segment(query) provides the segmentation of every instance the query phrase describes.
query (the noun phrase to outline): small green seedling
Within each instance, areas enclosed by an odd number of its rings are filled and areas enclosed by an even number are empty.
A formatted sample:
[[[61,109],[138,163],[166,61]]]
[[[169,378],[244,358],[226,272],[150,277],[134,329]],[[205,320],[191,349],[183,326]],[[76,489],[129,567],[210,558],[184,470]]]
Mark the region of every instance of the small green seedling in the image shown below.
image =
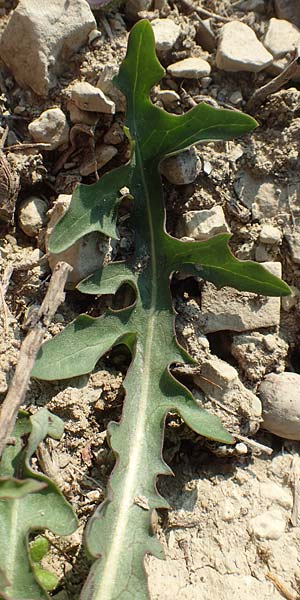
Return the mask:
[[[30,533],[47,529],[58,535],[69,535],[77,529],[77,519],[72,509],[53,482],[43,475],[33,470],[30,464],[32,456],[40,442],[48,435],[56,439],[60,438],[63,432],[63,422],[44,408],[31,417],[26,412],[20,412],[13,434],[14,444],[6,447],[1,458],[0,471],[0,600],[47,600],[49,597],[47,592],[54,589],[57,584],[57,578],[40,567],[42,546],[45,551],[45,544],[35,540],[31,546],[27,540]]]
[[[166,234],[162,186],[159,170],[160,161],[166,156],[180,152],[193,144],[211,140],[227,140],[253,130],[258,124],[251,118],[239,112],[215,109],[203,103],[181,116],[172,115],[153,105],[149,98],[150,90],[165,74],[157,59],[152,29],[148,21],[139,21],[130,33],[127,55],[114,82],[127,98],[127,133],[131,141],[132,155],[129,163],[106,174],[92,186],[81,185],[75,190],[69,210],[57,225],[50,240],[50,251],[60,253],[88,232],[97,231],[117,239],[116,222],[119,190],[126,185],[134,199],[131,218],[135,231],[135,247],[133,256],[126,262],[111,262],[78,285],[80,292],[94,295],[115,293],[125,283],[132,287],[135,299],[131,306],[120,310],[110,310],[97,319],[82,314],[58,336],[43,346],[33,372],[34,377],[48,380],[63,379],[91,372],[98,360],[113,346],[125,344],[131,352],[132,361],[124,382],[126,394],[121,421],[109,425],[109,439],[117,460],[108,487],[106,499],[89,522],[86,532],[86,546],[94,562],[81,594],[81,600],[147,600],[149,595],[144,566],[144,558],[147,553],[163,559],[163,552],[151,528],[151,514],[154,509],[169,506],[156,490],[157,475],[171,473],[161,456],[166,415],[170,412],[177,413],[197,434],[229,444],[234,441],[217,418],[198,406],[190,392],[171,375],[170,364],[180,362],[193,363],[192,359],[177,341],[174,330],[174,314],[170,289],[170,279],[173,273],[179,271],[209,280],[219,287],[227,285],[237,289],[273,296],[289,295],[289,287],[255,262],[237,260],[231,253],[228,246],[229,235],[222,234],[204,242],[185,242]]]
[[[40,585],[43,588],[47,591],[51,591],[55,590],[58,584],[59,580],[55,574],[43,568],[40,563],[49,551],[50,546],[48,540],[43,536],[39,535],[30,543],[29,554],[34,574]]]

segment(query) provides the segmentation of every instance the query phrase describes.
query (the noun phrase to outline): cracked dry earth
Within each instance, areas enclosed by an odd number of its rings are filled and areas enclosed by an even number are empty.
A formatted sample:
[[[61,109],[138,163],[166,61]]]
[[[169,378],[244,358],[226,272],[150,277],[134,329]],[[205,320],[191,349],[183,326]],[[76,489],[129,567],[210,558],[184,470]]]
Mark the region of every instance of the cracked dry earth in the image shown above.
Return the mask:
[[[160,479],[159,489],[172,507],[158,513],[156,529],[166,553],[166,562],[146,557],[151,600],[216,600],[248,600],[254,596],[264,600],[300,600],[300,530],[299,509],[300,373],[299,352],[300,274],[299,144],[300,126],[300,73],[296,72],[259,100],[253,113],[260,127],[250,136],[228,143],[210,143],[190,150],[162,164],[168,231],[179,238],[204,239],[220,231],[232,231],[231,245],[236,257],[265,263],[291,286],[292,295],[282,301],[213,288],[212,284],[178,275],[172,280],[178,339],[198,361],[196,371],[178,367],[176,374],[193,392],[199,403],[219,416],[238,441],[232,449],[209,443],[189,431],[175,416],[169,416],[163,455],[177,477]],[[128,149],[123,132],[124,102],[110,83],[126,51],[128,33],[134,22],[144,16],[154,23],[158,55],[168,74],[153,91],[153,102],[179,115],[203,100],[215,106],[246,111],[254,91],[268,83],[287,66],[300,42],[300,17],[296,2],[259,0],[146,1],[138,0],[116,3],[73,1],[85,16],[72,38],[72,56],[55,55],[42,23],[49,7],[35,6],[35,18],[41,24],[27,33],[50,66],[47,74],[22,64],[21,35],[5,36],[13,16],[34,2],[0,0],[0,100],[2,145],[0,199],[0,273],[1,279],[0,396],[4,399],[17,361],[26,319],[45,294],[55,259],[46,253],[49,229],[78,182],[93,183],[97,174],[127,161]],[[62,382],[49,383],[32,380],[25,402],[31,413],[43,405],[63,419],[66,431],[60,441],[48,440],[40,446],[34,465],[53,479],[73,505],[81,522],[77,533],[60,540],[48,533],[52,548],[46,566],[61,578],[53,597],[57,600],[77,599],[89,568],[81,544],[85,523],[103,497],[114,459],[106,438],[107,423],[120,418],[123,399],[122,383],[128,367],[128,355],[113,350],[99,362],[93,374]],[[133,245],[132,232],[125,226],[129,208],[123,203],[119,218],[120,243],[116,246],[94,236],[87,243],[87,250],[75,248],[68,256],[79,280],[107,254],[123,258]],[[88,299],[76,292],[70,280],[66,299],[50,325],[48,336],[53,336],[81,312],[99,316],[111,299]],[[64,36],[73,18],[71,9],[56,36]],[[62,11],[62,0],[52,1],[51,10]],[[93,89],[82,88],[79,84],[88,83]],[[181,64],[192,57],[194,62]]]

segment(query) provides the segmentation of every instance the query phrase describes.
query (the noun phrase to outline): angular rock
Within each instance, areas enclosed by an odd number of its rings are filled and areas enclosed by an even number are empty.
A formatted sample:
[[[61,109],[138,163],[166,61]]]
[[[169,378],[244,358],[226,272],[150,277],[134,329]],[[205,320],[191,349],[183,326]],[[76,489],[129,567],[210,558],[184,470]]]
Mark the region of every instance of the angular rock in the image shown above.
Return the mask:
[[[265,68],[272,63],[273,57],[266,49],[256,36],[253,30],[245,24],[239,21],[232,21],[225,24],[221,29],[216,58],[216,63],[218,68],[227,71],[235,72],[242,71],[258,72]]]
[[[184,185],[194,182],[201,170],[201,161],[195,148],[191,147],[177,155],[169,157],[163,160],[160,165],[160,172],[172,183],[176,185]]]
[[[40,143],[45,143],[49,144],[49,147],[44,149],[51,151],[54,150],[63,144],[67,144],[69,139],[69,128],[66,117],[62,110],[59,108],[51,108],[41,113],[39,117],[30,123],[28,127],[29,132],[34,141]]]
[[[261,514],[252,519],[250,523],[250,530],[256,537],[260,539],[273,540],[277,540],[284,534],[286,525],[286,521],[282,512],[278,509],[272,509]]]
[[[112,145],[101,144],[95,147],[95,155],[93,160],[88,159],[83,161],[80,166],[80,175],[84,176],[88,176],[90,174],[94,173],[100,169],[112,159],[116,155],[118,151],[116,147]]]
[[[100,268],[103,262],[105,254],[108,249],[108,239],[97,232],[94,232],[86,235],[76,242],[69,248],[61,253],[55,254],[49,252],[48,257],[50,267],[52,272],[59,261],[64,261],[68,263],[73,267],[73,271],[69,275],[66,287],[68,289],[74,289],[78,282]],[[71,195],[61,194],[58,197],[50,213],[50,220],[47,227],[46,244],[46,248],[48,251],[48,242],[53,229],[56,224],[66,212],[71,202]]]
[[[252,330],[259,328],[266,327],[278,326],[280,322],[280,298],[272,297],[266,297],[246,292],[240,292],[229,287],[225,287],[219,290],[210,282],[205,282],[203,287],[201,299],[201,305],[202,309],[200,317],[204,333],[211,333],[216,331],[229,330],[240,332]],[[281,278],[281,263],[277,262],[268,262],[263,265],[275,275]]]
[[[193,79],[197,79],[208,76],[211,72],[211,68],[208,62],[202,58],[194,57],[190,57],[172,64],[167,67],[167,72],[172,75],[172,77],[180,78]]]
[[[99,78],[97,82],[97,87],[101,89],[115,104],[116,112],[126,112],[126,99],[124,95],[113,83],[113,78],[118,74],[119,68],[117,64],[109,64],[107,65],[100,65]]]
[[[271,245],[276,244],[280,242],[282,237],[282,233],[280,229],[271,225],[267,224],[264,224],[260,232],[259,236],[260,242],[267,245]]]
[[[263,408],[263,427],[269,431],[285,439],[300,440],[300,374],[286,371],[278,374],[272,373],[267,375],[259,387],[259,392]]]
[[[284,237],[287,240],[290,251],[291,252],[292,260],[295,264],[300,264],[300,227],[295,230],[297,231],[293,230],[290,232],[286,232]]]
[[[271,18],[265,35],[263,41],[264,45],[271,54],[277,59],[283,58],[288,53],[300,47],[300,32],[298,28],[289,21]]]
[[[240,171],[234,184],[235,191],[239,199],[247,208],[252,210],[252,214],[253,218],[259,220],[271,218],[277,216],[279,212],[285,208],[286,196],[286,190],[278,188],[278,187],[270,178],[262,179],[255,179],[251,174],[246,171]]]
[[[64,71],[69,62],[70,56],[78,50],[87,40],[89,32],[96,27],[96,22],[89,6],[85,0],[74,0],[62,4],[61,0],[51,0],[51,2],[41,2],[37,0],[20,0],[17,7],[13,12],[0,40],[0,54],[1,58],[11,70],[17,82],[22,86],[29,86],[37,95],[46,96],[51,88],[55,86],[57,82],[56,76]]]
[[[32,237],[36,237],[40,231],[47,221],[47,215],[46,215],[48,208],[47,204],[45,200],[39,197],[35,196],[30,196],[23,200],[20,205],[18,212],[18,219],[19,225],[22,230],[27,236]]]
[[[68,110],[71,123],[75,124],[80,123],[93,126],[96,125],[99,119],[99,114],[94,112],[89,112],[78,108],[73,100],[69,100],[67,104],[67,110]]]
[[[203,241],[208,239],[214,235],[221,233],[229,232],[229,228],[226,222],[224,213],[222,207],[217,205],[212,208],[212,209],[196,211],[189,211],[182,216],[179,226],[181,236],[186,236],[196,240]]]
[[[216,356],[212,356],[201,363],[201,376],[194,376],[195,382],[207,396],[212,396],[213,398],[238,414],[242,413],[244,417],[249,418],[249,429],[253,432],[258,429],[261,416],[261,403],[257,396],[245,387],[239,379],[236,369]]]
[[[297,26],[300,27],[300,5],[299,0],[275,0],[275,8],[276,16],[280,19],[285,19]]]
[[[180,104],[180,97],[178,93],[172,90],[162,90],[157,93],[157,99],[159,100],[163,103],[166,108],[170,108],[171,109],[175,107]]]
[[[154,19],[151,23],[153,30],[155,39],[157,55],[161,58],[165,58],[172,49],[175,44],[179,38],[181,31],[180,27],[172,20],[167,18],[165,19]]]
[[[276,334],[270,334],[264,335],[258,332],[254,332],[247,334],[234,335],[231,347],[231,352],[239,366],[246,375],[247,379],[255,382],[261,380],[266,374],[273,371],[280,372],[284,371],[286,364],[287,356],[289,348],[288,344]]]
[[[123,142],[125,138],[125,134],[123,128],[118,122],[114,122],[110,128],[106,133],[104,136],[103,140],[105,144],[120,145],[118,144],[124,143]]]
[[[93,112],[98,112],[108,114],[115,114],[115,105],[113,101],[108,98],[100,88],[92,85],[87,82],[78,82],[72,87],[71,94],[71,98],[79,109],[84,111]]]

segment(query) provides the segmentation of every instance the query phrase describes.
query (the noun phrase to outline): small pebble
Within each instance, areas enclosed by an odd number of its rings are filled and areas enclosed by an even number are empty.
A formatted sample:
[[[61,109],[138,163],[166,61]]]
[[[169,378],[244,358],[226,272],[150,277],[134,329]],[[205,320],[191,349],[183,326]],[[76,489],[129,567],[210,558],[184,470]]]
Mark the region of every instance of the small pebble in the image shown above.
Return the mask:
[[[106,164],[117,154],[118,150],[112,145],[101,144],[95,147],[95,156],[93,160],[88,159],[87,161],[83,161],[80,166],[80,176],[87,176],[102,168]]]
[[[71,123],[75,124],[80,123],[93,126],[96,125],[99,119],[99,113],[82,110],[77,106],[73,100],[69,100],[67,104],[67,109],[69,113]]]
[[[25,234],[30,237],[36,237],[41,229],[45,225],[47,221],[47,217],[46,215],[48,208],[46,201],[39,197],[35,196],[30,196],[21,202],[18,212],[18,219],[20,227]]]
[[[211,67],[207,61],[201,58],[196,57],[192,57],[177,62],[172,64],[167,67],[167,71],[174,77],[178,78],[195,79],[200,79],[209,76],[211,71]]]
[[[291,309],[297,305],[299,297],[300,297],[300,291],[297,287],[290,285],[291,294],[288,296],[282,297],[281,302],[282,308],[285,312],[289,312]]]
[[[225,232],[229,232],[229,229],[225,219],[225,215],[221,206],[215,206],[212,208],[207,210],[193,211],[189,211],[182,216],[180,227],[183,234],[196,240],[203,241],[208,239],[214,235]]]
[[[259,392],[263,408],[263,427],[269,431],[285,439],[300,440],[300,374],[286,371],[278,374],[273,373],[268,374],[260,385]]]
[[[280,242],[282,237],[282,234],[280,229],[271,225],[265,224],[262,227],[259,237],[260,241],[261,242],[268,245],[272,245]]]
[[[98,112],[108,114],[115,114],[115,105],[113,101],[109,99],[99,87],[95,87],[87,82],[76,82],[71,91],[71,97],[74,102],[79,109],[90,112]]]
[[[171,90],[162,90],[157,93],[157,99],[161,101],[163,103],[165,107],[170,108],[168,107],[172,108],[180,103],[180,96],[175,91]]]
[[[176,43],[179,38],[181,32],[180,28],[173,20],[169,19],[154,19],[151,23],[155,39],[156,49],[157,53],[160,58],[166,57]]]
[[[49,147],[44,149],[51,151],[54,150],[60,146],[68,143],[69,137],[69,128],[66,117],[62,110],[59,108],[51,108],[41,113],[39,117],[31,122],[28,127],[29,133],[35,142],[49,144]]]
[[[160,169],[161,173],[172,183],[176,185],[185,185],[194,182],[201,170],[201,162],[197,152],[194,147],[188,149],[175,156],[168,157],[161,162]]]
[[[265,68],[273,62],[273,56],[266,49],[256,36],[254,31],[247,25],[239,21],[232,21],[227,23],[221,28],[216,58],[216,63],[218,68],[225,71],[234,72],[243,71],[258,72]]]
[[[294,25],[287,21],[274,18],[271,18],[263,41],[264,45],[275,58],[278,59],[285,57],[287,53],[291,52],[300,46],[300,30]]]
[[[277,540],[283,535],[285,531],[286,523],[281,511],[277,509],[273,509],[265,512],[252,519],[250,523],[250,528],[255,536],[261,539],[273,540]]]

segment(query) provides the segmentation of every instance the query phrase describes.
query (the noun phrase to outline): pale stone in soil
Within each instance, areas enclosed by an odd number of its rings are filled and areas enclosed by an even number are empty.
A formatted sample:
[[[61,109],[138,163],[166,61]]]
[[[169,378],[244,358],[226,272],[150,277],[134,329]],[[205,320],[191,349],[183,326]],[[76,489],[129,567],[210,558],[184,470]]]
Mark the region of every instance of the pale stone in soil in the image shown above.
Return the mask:
[[[201,362],[201,375],[193,377],[195,382],[205,394],[212,397],[237,413],[241,413],[249,419],[249,430],[253,433],[258,429],[262,410],[261,403],[258,397],[245,387],[239,379],[236,369],[216,356],[209,357]]]
[[[201,170],[201,161],[195,148],[191,147],[177,155],[169,157],[163,160],[160,165],[160,172],[172,183],[176,185],[183,185],[191,183],[196,179]]]
[[[164,57],[168,55],[179,38],[181,32],[180,28],[173,20],[169,19],[154,19],[151,23],[155,39],[156,49],[157,52],[160,57]]]
[[[288,243],[292,258],[292,261],[297,264],[300,264],[300,228],[295,228],[297,229],[290,232],[285,233],[285,237]]]
[[[113,83],[113,78],[117,75],[119,71],[119,67],[117,64],[111,65],[110,63],[106,65],[99,65],[99,77],[97,83],[97,87],[101,89],[115,104],[116,112],[126,112],[126,99],[124,95]]]
[[[256,36],[253,30],[245,24],[238,21],[232,21],[225,24],[221,29],[216,59],[217,68],[227,71],[243,71],[258,72],[265,68],[272,63],[273,59],[272,55],[268,52]]]
[[[78,108],[84,111],[93,112],[97,112],[111,114],[115,114],[115,105],[113,101],[108,98],[100,88],[100,86],[96,87],[87,82],[78,82],[72,87],[71,94],[71,98],[75,103]]]
[[[272,245],[280,242],[282,237],[282,233],[280,229],[271,225],[265,224],[264,224],[262,228],[260,233],[259,238],[261,242],[268,245]]]
[[[266,376],[264,380],[259,387],[259,391],[263,407],[263,427],[269,431],[283,438],[294,440],[300,440],[300,374],[285,371],[279,374],[272,373]]]
[[[182,216],[179,227],[183,236],[187,236],[196,240],[204,241],[215,235],[221,233],[230,232],[229,228],[226,222],[225,216],[222,207],[217,205],[210,209],[198,211],[189,211]]]
[[[36,237],[41,229],[47,222],[47,218],[46,214],[48,209],[47,204],[42,198],[35,196],[30,196],[21,202],[18,212],[18,220],[20,227],[25,234],[30,237]]]
[[[69,128],[66,117],[62,110],[59,108],[51,108],[41,113],[39,117],[30,123],[28,127],[29,132],[34,141],[40,143],[45,143],[49,144],[49,147],[44,149],[51,151],[54,150],[63,144],[67,144],[69,139]]]
[[[204,333],[209,333],[217,331],[228,330],[240,332],[266,327],[278,326],[280,322],[280,298],[272,297],[264,297],[252,293],[240,292],[229,287],[225,287],[219,290],[211,283],[205,282],[203,288],[201,299],[202,312],[200,317]],[[263,265],[275,275],[281,278],[281,264],[278,262],[268,262]],[[200,267],[199,269],[199,276],[201,276]]]
[[[167,109],[169,107],[174,107],[180,103],[180,97],[178,93],[172,90],[162,90],[157,93],[157,99],[161,101]]]
[[[260,539],[272,540],[276,540],[280,538],[285,532],[286,522],[283,513],[278,509],[272,509],[261,514],[251,520],[250,525],[250,529],[254,535]]]
[[[277,59],[283,58],[288,53],[299,47],[300,47],[300,31],[295,25],[285,20],[271,18],[263,41],[264,45],[271,54]]]
[[[85,163],[85,160],[80,166],[80,175],[87,176],[92,173],[102,168],[106,164],[117,154],[118,150],[112,145],[101,144],[95,147],[95,159],[93,160],[88,159]]]
[[[192,57],[177,62],[172,64],[168,66],[167,70],[173,77],[180,78],[193,79],[197,79],[208,76],[211,72],[211,68],[208,62],[201,58],[196,57]]]
[[[75,124],[80,123],[93,126],[96,125],[99,119],[99,113],[85,111],[78,108],[73,100],[69,100],[67,104],[67,110],[68,110],[71,123]]]
[[[96,22],[88,3],[84,0],[75,0],[62,4],[62,0],[52,0],[48,2],[37,0],[20,0],[16,9],[12,12],[8,23],[2,35],[0,43],[0,55],[2,59],[11,70],[18,83],[22,86],[28,86],[39,95],[46,96],[51,88],[55,86],[57,82],[56,75],[64,71],[68,65],[70,56],[76,52],[87,40],[90,31],[96,27]]]

